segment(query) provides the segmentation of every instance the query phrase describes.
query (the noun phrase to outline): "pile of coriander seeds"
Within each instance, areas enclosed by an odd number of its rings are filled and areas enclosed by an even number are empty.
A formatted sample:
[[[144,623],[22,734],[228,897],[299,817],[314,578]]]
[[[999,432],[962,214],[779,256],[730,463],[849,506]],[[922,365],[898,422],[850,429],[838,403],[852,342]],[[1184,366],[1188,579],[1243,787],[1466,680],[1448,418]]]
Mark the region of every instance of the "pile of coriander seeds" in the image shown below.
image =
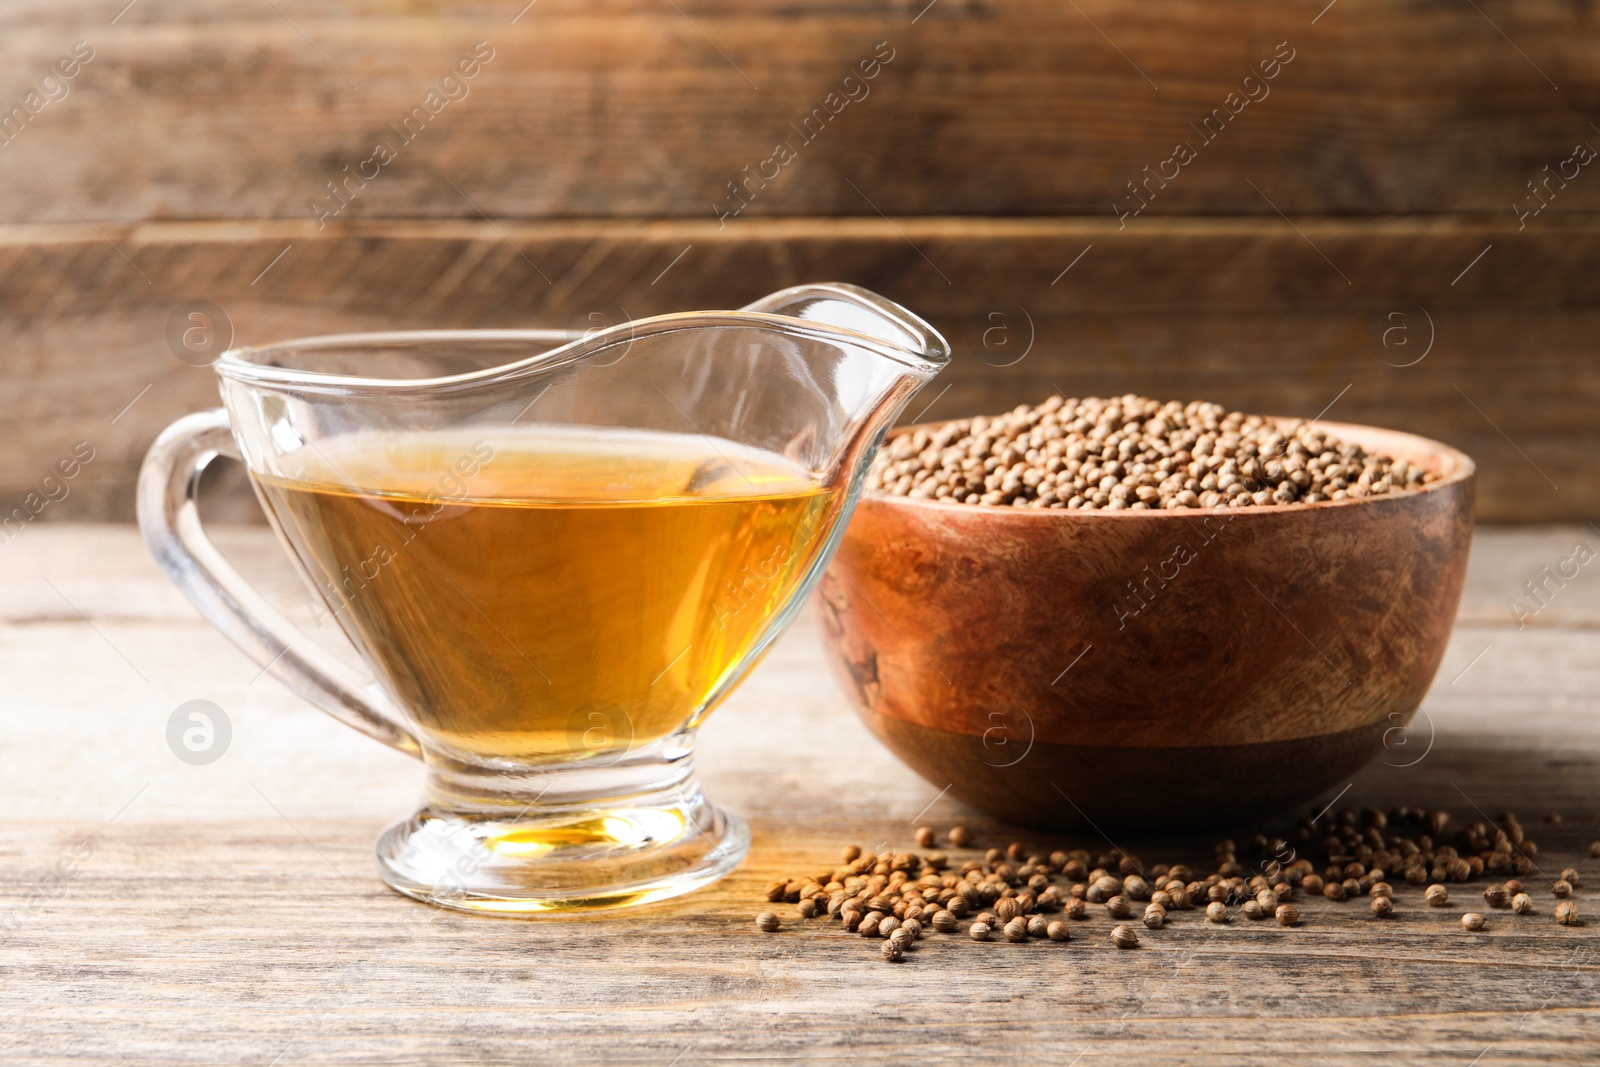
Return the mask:
[[[1553,879],[1535,873],[1536,846],[1513,813],[1467,825],[1445,840],[1448,813],[1407,807],[1370,809],[1346,809],[1320,823],[1302,819],[1283,839],[1257,835],[1241,847],[1230,839],[1216,843],[1212,872],[1202,874],[1183,863],[1146,865],[1139,857],[1115,850],[1097,855],[1082,849],[1044,853],[1018,842],[978,852],[966,827],[952,827],[947,836],[951,852],[932,848],[937,836],[929,826],[915,832],[919,852],[864,853],[854,844],[842,850],[841,865],[770,883],[764,894],[771,905],[794,905],[793,923],[837,923],[844,932],[878,942],[883,959],[901,963],[927,936],[948,935],[980,942],[1072,941],[1075,925],[1101,915],[1113,923],[1108,940],[1120,950],[1139,947],[1141,926],[1150,934],[1192,909],[1196,920],[1222,925],[1239,918],[1298,927],[1308,911],[1365,899],[1373,921],[1389,919],[1405,906],[1400,898],[1422,886],[1419,903],[1438,909],[1451,906],[1450,884],[1495,878],[1481,893],[1485,910],[1523,917],[1541,912],[1535,895],[1555,898],[1550,914],[1563,927],[1582,924],[1573,892],[1581,883],[1580,871],[1569,867]],[[756,916],[757,928],[770,934],[786,928],[784,917],[769,909]],[[1468,911],[1460,916],[1461,929],[1480,932],[1490,925],[1482,911]],[[1593,843],[1589,855],[1600,858],[1600,842]]]
[[[1034,407],[1023,405],[1004,415],[960,420],[898,436],[880,452],[868,476],[868,488],[894,495],[978,505],[1091,510],[1203,508],[1293,505],[1414,491],[1438,479],[1437,475],[1405,460],[1368,452],[1300,420],[1287,427],[1263,417],[1228,411],[1218,404],[1166,402],[1130,395],[1112,399],[1052,397]]]

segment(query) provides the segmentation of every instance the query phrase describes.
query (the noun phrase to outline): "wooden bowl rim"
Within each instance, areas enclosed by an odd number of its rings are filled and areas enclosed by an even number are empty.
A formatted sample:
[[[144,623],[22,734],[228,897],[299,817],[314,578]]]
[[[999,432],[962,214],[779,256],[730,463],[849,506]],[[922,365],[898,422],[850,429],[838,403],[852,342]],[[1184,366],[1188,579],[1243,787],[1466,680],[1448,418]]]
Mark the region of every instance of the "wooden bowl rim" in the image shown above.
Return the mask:
[[[865,490],[862,498],[880,503],[1011,517],[1036,516],[1047,519],[1069,517],[1107,518],[1116,521],[1150,521],[1158,516],[1176,518],[1223,514],[1227,515],[1309,513],[1324,509],[1354,507],[1426,498],[1430,494],[1452,490],[1475,477],[1476,465],[1469,455],[1442,442],[1407,432],[1365,425],[1316,420],[1316,425],[1331,436],[1414,463],[1421,463],[1443,476],[1437,481],[1415,491],[1301,504],[1254,505],[1244,508],[1219,507],[1136,510],[1130,509],[1066,509],[978,505],[896,495],[876,490]],[[886,436],[886,442],[921,429],[932,430],[958,420],[942,420],[936,423],[914,424],[896,428]],[[1285,428],[1304,419],[1265,415]]]

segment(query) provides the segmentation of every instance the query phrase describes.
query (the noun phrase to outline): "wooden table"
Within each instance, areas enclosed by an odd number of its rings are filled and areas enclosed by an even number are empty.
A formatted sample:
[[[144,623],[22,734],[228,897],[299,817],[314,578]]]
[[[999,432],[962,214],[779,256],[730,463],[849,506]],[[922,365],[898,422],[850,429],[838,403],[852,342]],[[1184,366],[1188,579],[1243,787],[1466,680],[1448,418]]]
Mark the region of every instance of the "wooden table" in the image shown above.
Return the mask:
[[[1600,834],[1600,660],[1600,562],[1591,562],[1520,630],[1505,601],[1580,540],[1600,548],[1600,531],[1580,527],[1481,532],[1456,637],[1416,726],[1358,778],[1339,804],[1426,804],[1467,820],[1513,808],[1540,844],[1540,870],[1579,865],[1585,927],[1557,926],[1546,881],[1534,875],[1536,915],[1491,912],[1484,934],[1463,933],[1458,908],[1424,909],[1414,888],[1400,885],[1397,917],[1380,923],[1360,904],[1305,903],[1302,928],[1243,922],[1214,927],[1189,910],[1130,953],[1112,948],[1102,915],[1076,925],[1071,943],[987,944],[934,935],[898,966],[881,962],[876,946],[820,921],[764,936],[751,924],[767,880],[832,862],[843,843],[910,845],[914,825],[966,822],[986,845],[1024,836],[974,816],[899,765],[857,722],[823,669],[812,621],[804,618],[704,730],[700,761],[708,791],[750,817],[755,847],[738,873],[691,898],[600,917],[517,923],[432,911],[385,890],[370,866],[374,834],[415,802],[419,767],[340,726],[276,686],[199,619],[157,573],[130,527],[36,525],[0,549],[0,741],[5,755],[4,892],[0,900],[0,1056],[29,1063],[596,1062],[664,1067],[711,1060],[950,1061],[1013,1054],[1035,1063],[1265,1061],[1491,1064],[1600,1061],[1600,866],[1583,848]],[[232,742],[217,762],[195,767],[175,759],[164,737],[172,710],[188,699],[214,700],[231,719]],[[218,539],[280,601],[305,612],[304,600],[264,530],[236,529]],[[1209,855],[1210,840],[1137,844],[1145,857]]]

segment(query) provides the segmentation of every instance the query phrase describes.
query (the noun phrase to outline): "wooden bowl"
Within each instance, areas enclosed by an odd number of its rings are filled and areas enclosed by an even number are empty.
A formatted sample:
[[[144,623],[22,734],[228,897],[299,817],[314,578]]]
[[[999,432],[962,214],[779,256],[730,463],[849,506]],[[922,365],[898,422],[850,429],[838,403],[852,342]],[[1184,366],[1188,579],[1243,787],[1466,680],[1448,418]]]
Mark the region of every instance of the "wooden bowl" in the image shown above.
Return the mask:
[[[1464,453],[1421,437],[1366,427],[1324,423],[1328,434],[1433,470],[1441,479],[1416,493],[1291,506],[1145,511],[1080,511],[982,507],[867,493],[819,589],[830,664],[860,715],[886,746],[935,786],[1005,821],[1048,828],[1153,831],[1231,824],[1264,816],[1342,784],[1389,741],[1398,743],[1442,660],[1461,594],[1472,533],[1474,465]]]

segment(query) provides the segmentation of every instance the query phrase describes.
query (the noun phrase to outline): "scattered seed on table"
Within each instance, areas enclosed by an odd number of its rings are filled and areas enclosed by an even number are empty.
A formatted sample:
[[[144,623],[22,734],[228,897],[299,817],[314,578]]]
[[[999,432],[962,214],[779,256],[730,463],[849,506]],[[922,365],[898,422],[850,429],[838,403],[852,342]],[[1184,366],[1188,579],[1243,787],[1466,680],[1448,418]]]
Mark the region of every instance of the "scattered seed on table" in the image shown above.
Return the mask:
[[[1277,922],[1286,927],[1292,927],[1298,924],[1299,916],[1297,908],[1291,904],[1282,904],[1277,907],[1274,914]]]
[[[1027,919],[1027,931],[1030,937],[1037,938],[1043,938],[1047,937],[1048,921],[1041,915],[1033,915]]]
[[[948,933],[957,929],[959,925],[958,917],[948,910],[942,909],[935,912],[931,920],[931,924],[935,930]]]
[[[917,846],[925,848],[930,847],[934,844],[935,836],[933,829],[927,826],[923,826],[916,829],[914,836]]]
[[[842,861],[847,864],[854,862],[861,856],[862,852],[861,848],[857,845],[849,845],[842,851]]]
[[[1063,912],[1067,918],[1075,920],[1082,920],[1087,918],[1087,903],[1081,898],[1074,897],[1068,899],[1063,908]]]
[[[1124,925],[1117,925],[1111,932],[1110,937],[1113,944],[1120,949],[1131,949],[1137,947],[1139,940],[1137,934],[1131,927]]]
[[[1554,912],[1557,922],[1566,926],[1575,926],[1580,925],[1578,908],[1575,902],[1570,900],[1564,900],[1556,905]]]
[[[1301,889],[1305,891],[1308,895],[1319,895],[1323,893],[1324,889],[1324,882],[1320,875],[1313,873],[1303,877],[1301,883]]]
[[[1502,908],[1507,907],[1511,896],[1503,884],[1491,884],[1483,889],[1483,897],[1486,903],[1493,908]]]
[[[1482,914],[1474,912],[1466,912],[1461,917],[1461,924],[1466,931],[1479,931],[1485,926],[1485,920]]]
[[[1370,898],[1370,909],[1373,915],[1378,918],[1387,918],[1393,913],[1394,907],[1392,899],[1388,896],[1378,895]]]
[[[963,848],[969,845],[972,839],[970,831],[963,826],[954,826],[947,832],[947,839],[952,846],[959,848]]]
[[[974,922],[969,929],[969,934],[972,939],[978,941],[987,941],[991,935],[991,928],[987,923],[981,922]]]
[[[1589,844],[1588,850],[1590,858],[1600,858],[1600,840],[1596,840]]]
[[[1107,912],[1112,918],[1120,919],[1129,917],[1132,913],[1132,904],[1127,896],[1119,894],[1110,897],[1106,900],[1104,905]]]
[[[881,953],[884,959],[889,962],[901,962],[904,954],[902,945],[892,939],[884,942],[881,948]]]
[[[1019,917],[1006,922],[1002,929],[1003,935],[1007,941],[1015,943],[1026,942],[1029,938],[1028,921]]]
[[[1345,886],[1342,882],[1329,880],[1325,885],[1323,891],[1324,897],[1335,902],[1345,900],[1347,895]]]
[[[1164,925],[1167,915],[1166,909],[1157,903],[1153,902],[1147,905],[1143,917],[1143,921],[1147,928],[1157,929]]]
[[[1574,888],[1581,886],[1581,878],[1577,868],[1565,868],[1560,874],[1560,879],[1569,883]]]
[[[1510,904],[1511,909],[1518,914],[1527,914],[1533,911],[1533,902],[1531,897],[1525,892],[1519,892],[1512,897]]]
[[[1573,887],[1571,883],[1563,878],[1555,882],[1552,886],[1552,892],[1555,897],[1562,899],[1568,898],[1572,895]]]
[[[1370,896],[1384,896],[1392,898],[1393,894],[1392,886],[1386,881],[1379,880],[1371,884],[1367,891]]]
[[[923,934],[923,926],[920,920],[916,918],[908,918],[902,922],[897,932],[903,931],[908,932],[912,939],[916,940],[921,938]]]
[[[1229,921],[1230,915],[1227,905],[1220,901],[1213,901],[1206,906],[1206,918],[1213,923],[1225,923]]]
[[[875,912],[869,912],[860,922],[857,929],[858,934],[863,937],[871,937],[886,936],[879,934],[879,929],[882,919],[881,913]]]
[[[777,914],[770,912],[763,912],[758,914],[755,921],[758,928],[764,932],[774,932],[779,930],[781,926],[781,920]]]
[[[1449,901],[1448,889],[1442,884],[1435,883],[1428,886],[1425,892],[1425,901],[1429,906],[1442,907],[1447,905]]]
[[[1070,940],[1070,935],[1068,924],[1059,920],[1048,922],[1046,929],[1046,936],[1053,941],[1063,942]]]

